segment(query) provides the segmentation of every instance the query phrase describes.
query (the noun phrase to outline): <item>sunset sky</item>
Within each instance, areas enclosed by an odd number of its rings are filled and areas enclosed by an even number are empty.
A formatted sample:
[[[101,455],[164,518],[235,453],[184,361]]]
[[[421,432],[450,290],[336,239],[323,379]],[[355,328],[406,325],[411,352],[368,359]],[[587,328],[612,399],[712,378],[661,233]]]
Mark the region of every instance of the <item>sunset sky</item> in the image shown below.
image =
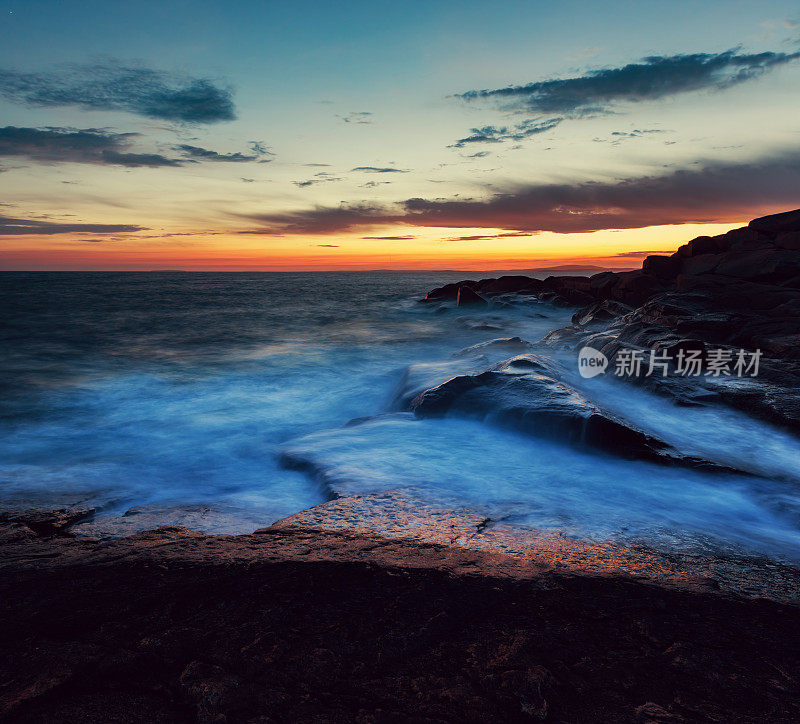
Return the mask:
[[[0,16],[0,269],[111,269],[262,270],[345,269],[507,269],[585,263],[614,267],[637,267],[645,253],[672,251],[692,236],[724,231],[757,216],[800,206],[800,8],[792,1],[497,2],[306,2],[167,0],[123,3],[8,0]]]

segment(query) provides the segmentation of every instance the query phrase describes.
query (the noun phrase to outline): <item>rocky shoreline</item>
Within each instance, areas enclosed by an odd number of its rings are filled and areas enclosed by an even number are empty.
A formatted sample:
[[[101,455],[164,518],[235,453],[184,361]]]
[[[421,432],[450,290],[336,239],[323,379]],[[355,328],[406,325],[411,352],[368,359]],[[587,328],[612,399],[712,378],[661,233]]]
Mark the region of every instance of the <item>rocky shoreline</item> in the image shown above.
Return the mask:
[[[640,270],[625,272],[603,272],[590,276],[551,276],[543,280],[522,276],[460,281],[430,291],[422,302],[430,304],[453,301],[459,306],[505,304],[517,297],[531,296],[559,305],[580,307],[573,316],[573,326],[551,332],[541,343],[577,351],[587,345],[603,353],[613,367],[624,354],[657,352],[675,358],[681,351],[698,355],[706,372],[711,350],[720,350],[735,359],[739,351],[760,352],[758,377],[732,379],[722,376],[678,379],[647,375],[646,368],[627,377],[686,404],[724,404],[795,431],[800,430],[800,209],[753,220],[746,226],[715,237],[701,236],[680,247],[672,256],[647,256]]]
[[[208,535],[191,531],[205,510],[137,509],[117,520],[95,519],[90,508],[9,510],[0,515],[0,593],[6,634],[0,650],[0,718],[7,721],[158,722],[358,722],[541,721],[567,722],[796,721],[800,719],[799,570],[767,559],[664,553],[641,546],[594,543],[493,522],[477,511],[435,509],[407,492],[335,498],[249,535]],[[458,282],[428,292],[426,305],[500,307],[533,301],[578,307],[570,325],[536,340],[496,339],[457,354],[470,368],[432,385],[410,371],[395,400],[399,414],[433,417],[454,413],[483,417],[535,436],[550,436],[603,454],[711,472],[739,473],[699,457],[690,457],[583,396],[538,349],[553,348],[575,355],[588,346],[604,355],[611,368],[629,353],[669,353],[671,376],[632,374],[626,379],[687,406],[728,406],[796,433],[800,428],[800,210],[758,219],[722,236],[696,238],[668,257],[649,256],[639,271],[537,279],[521,276]],[[678,375],[673,359],[691,352],[705,373],[717,350],[761,352],[759,376]],[[287,455],[286,464],[313,471],[313,461]],[[510,355],[501,362],[481,362],[488,350]]]

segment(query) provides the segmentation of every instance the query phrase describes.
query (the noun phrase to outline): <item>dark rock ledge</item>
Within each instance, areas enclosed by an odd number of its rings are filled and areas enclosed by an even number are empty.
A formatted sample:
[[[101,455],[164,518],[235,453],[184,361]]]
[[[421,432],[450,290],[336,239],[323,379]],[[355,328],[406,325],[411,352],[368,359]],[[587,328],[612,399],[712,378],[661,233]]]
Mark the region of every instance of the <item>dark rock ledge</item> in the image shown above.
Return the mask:
[[[800,706],[797,606],[723,591],[716,579],[725,562],[715,562],[709,576],[681,575],[678,565],[668,585],[634,552],[628,556],[629,575],[619,574],[620,552],[601,547],[576,552],[589,567],[571,565],[576,553],[556,543],[516,556],[414,540],[391,539],[359,532],[310,529],[288,521],[248,536],[208,536],[173,526],[110,542],[60,536],[38,537],[20,523],[0,523],[0,593],[4,632],[0,642],[0,719],[11,722],[393,722],[796,722]]]
[[[431,290],[423,301],[436,302],[458,299],[459,290],[466,288],[490,303],[501,295],[530,295],[556,304],[579,306],[571,327],[551,332],[542,343],[576,349],[587,344],[603,352],[609,359],[612,370],[622,350],[698,350],[705,361],[709,349],[761,351],[759,376],[745,379],[664,380],[639,374],[634,380],[689,405],[713,398],[765,420],[800,431],[800,209],[755,219],[746,226],[715,237],[702,236],[689,241],[670,256],[647,256],[640,270],[624,272],[603,272],[589,277],[551,276],[542,281],[522,276],[507,276],[496,279],[466,280]]]

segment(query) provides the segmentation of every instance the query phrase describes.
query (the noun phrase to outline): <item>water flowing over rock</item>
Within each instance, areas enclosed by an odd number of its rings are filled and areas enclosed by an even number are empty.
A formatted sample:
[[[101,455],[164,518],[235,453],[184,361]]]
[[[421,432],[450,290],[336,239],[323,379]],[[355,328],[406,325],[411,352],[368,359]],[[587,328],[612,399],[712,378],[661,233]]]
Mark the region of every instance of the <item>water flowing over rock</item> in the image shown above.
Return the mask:
[[[421,418],[454,414],[490,420],[529,434],[575,445],[590,447],[627,458],[695,465],[705,465],[700,461],[681,456],[668,445],[636,428],[625,421],[601,409],[560,379],[553,365],[537,354],[517,355],[481,373],[459,375],[420,393],[408,403],[408,408]]]

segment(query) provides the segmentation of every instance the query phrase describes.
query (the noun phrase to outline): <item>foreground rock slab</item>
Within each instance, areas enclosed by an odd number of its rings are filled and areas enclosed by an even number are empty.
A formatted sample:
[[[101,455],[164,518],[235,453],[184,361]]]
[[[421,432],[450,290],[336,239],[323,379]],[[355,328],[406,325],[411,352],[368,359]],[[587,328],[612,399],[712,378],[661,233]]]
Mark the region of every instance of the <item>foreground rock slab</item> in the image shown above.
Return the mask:
[[[0,652],[0,717],[14,722],[359,722],[796,721],[800,705],[796,606],[724,595],[710,587],[665,587],[629,578],[557,574],[535,561],[472,550],[288,526],[249,536],[210,536],[170,527],[107,543],[65,538],[38,539],[2,545],[0,588],[5,627]]]

